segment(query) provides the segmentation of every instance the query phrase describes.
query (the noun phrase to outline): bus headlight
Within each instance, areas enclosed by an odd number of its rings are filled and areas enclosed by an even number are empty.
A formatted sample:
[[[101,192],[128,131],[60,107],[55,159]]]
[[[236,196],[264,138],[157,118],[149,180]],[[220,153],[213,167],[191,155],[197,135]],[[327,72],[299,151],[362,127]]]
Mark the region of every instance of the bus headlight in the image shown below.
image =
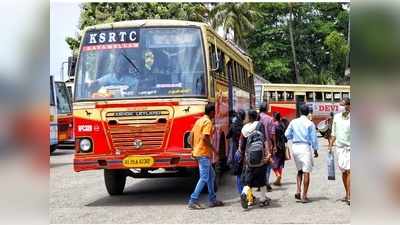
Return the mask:
[[[183,139],[184,143],[184,148],[191,148],[191,145],[189,140],[190,138],[190,132],[186,132],[184,135],[184,141]]]
[[[92,144],[91,140],[87,138],[82,138],[84,139],[81,139],[79,143],[80,151],[84,153],[87,153],[91,151],[92,149]]]

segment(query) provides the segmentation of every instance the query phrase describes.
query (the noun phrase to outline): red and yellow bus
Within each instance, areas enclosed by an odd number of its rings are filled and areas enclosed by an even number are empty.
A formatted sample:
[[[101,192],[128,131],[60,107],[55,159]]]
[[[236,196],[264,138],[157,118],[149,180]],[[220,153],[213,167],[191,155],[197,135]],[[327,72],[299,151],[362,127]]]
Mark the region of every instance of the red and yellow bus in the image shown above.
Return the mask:
[[[61,81],[56,81],[55,84],[56,93],[57,109],[57,116],[58,136],[58,148],[70,148],[74,146],[73,129],[72,105],[69,93],[65,83]]]
[[[269,111],[272,115],[273,112],[280,112],[281,116],[290,120],[296,118],[298,115],[298,106],[305,103],[312,108],[312,120],[317,126],[319,122],[328,118],[331,112],[336,113],[339,109],[339,102],[345,97],[350,97],[351,94],[349,85],[321,85],[299,84],[292,84],[264,83],[262,84],[258,84],[256,88],[259,93],[257,94],[258,102],[265,100],[269,103]]]
[[[180,172],[197,167],[197,163],[191,156],[191,149],[188,143],[188,137],[193,125],[204,113],[204,106],[209,102],[214,102],[216,106],[215,128],[213,135],[213,144],[220,154],[214,157],[214,162],[226,160],[228,146],[226,138],[229,125],[229,110],[254,107],[254,89],[252,60],[238,48],[222,39],[208,24],[194,22],[170,20],[137,20],[98,25],[86,28],[83,33],[75,74],[75,85],[73,109],[74,131],[76,142],[76,150],[74,158],[74,170],[78,172],[88,170],[104,169],[105,184],[109,195],[122,194],[127,176],[144,177],[176,176]]]

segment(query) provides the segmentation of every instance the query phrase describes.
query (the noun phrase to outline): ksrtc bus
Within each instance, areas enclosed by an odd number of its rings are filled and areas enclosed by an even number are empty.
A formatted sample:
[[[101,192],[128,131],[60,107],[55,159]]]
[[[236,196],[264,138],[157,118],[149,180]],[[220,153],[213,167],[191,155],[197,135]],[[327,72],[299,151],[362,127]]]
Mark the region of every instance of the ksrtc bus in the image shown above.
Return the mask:
[[[74,131],[76,142],[76,150],[74,158],[74,171],[104,169],[105,184],[109,194],[122,194],[127,177],[154,177],[176,175],[189,169],[197,169],[197,163],[192,157],[188,137],[193,125],[197,119],[204,115],[204,106],[211,101],[216,105],[215,129],[212,138],[213,145],[220,153],[213,157],[213,162],[225,163],[228,153],[228,142],[226,138],[228,131],[230,110],[253,108],[255,103],[252,60],[233,45],[222,39],[208,24],[194,22],[170,20],[137,20],[98,25],[85,28],[83,33],[75,73],[75,85],[73,109]],[[155,173],[161,169],[165,173]]]

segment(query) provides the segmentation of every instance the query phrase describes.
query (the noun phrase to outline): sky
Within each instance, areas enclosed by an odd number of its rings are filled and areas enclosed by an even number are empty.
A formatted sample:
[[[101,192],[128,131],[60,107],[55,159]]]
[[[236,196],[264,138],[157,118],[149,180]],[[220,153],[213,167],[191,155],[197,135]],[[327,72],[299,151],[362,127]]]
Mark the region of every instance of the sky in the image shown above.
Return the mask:
[[[79,5],[80,3],[73,2],[69,3],[65,2],[56,2],[52,1],[50,5],[50,74],[54,75],[56,80],[62,80],[61,75],[61,68],[62,62],[67,61],[69,55],[70,57],[72,53],[69,47],[65,41],[65,38],[69,36],[74,37],[79,30],[78,27],[80,10]],[[68,73],[67,72],[67,65],[64,65],[64,74]],[[65,79],[67,78],[66,74],[64,78]]]

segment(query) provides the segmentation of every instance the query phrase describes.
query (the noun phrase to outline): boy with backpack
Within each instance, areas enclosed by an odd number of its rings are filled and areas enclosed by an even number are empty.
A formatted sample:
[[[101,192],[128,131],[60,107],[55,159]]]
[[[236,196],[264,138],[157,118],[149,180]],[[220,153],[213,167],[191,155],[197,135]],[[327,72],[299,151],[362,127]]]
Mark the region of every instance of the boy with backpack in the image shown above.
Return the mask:
[[[269,204],[270,200],[266,195],[266,178],[265,174],[266,168],[266,163],[268,163],[270,156],[266,150],[265,143],[265,130],[263,124],[257,120],[257,112],[254,110],[249,110],[248,115],[248,123],[243,126],[241,133],[241,140],[240,149],[243,166],[242,180],[244,186],[241,195],[241,206],[246,209],[250,206],[255,204],[255,198],[253,194],[252,188],[260,188],[260,194],[259,203],[261,207]]]

